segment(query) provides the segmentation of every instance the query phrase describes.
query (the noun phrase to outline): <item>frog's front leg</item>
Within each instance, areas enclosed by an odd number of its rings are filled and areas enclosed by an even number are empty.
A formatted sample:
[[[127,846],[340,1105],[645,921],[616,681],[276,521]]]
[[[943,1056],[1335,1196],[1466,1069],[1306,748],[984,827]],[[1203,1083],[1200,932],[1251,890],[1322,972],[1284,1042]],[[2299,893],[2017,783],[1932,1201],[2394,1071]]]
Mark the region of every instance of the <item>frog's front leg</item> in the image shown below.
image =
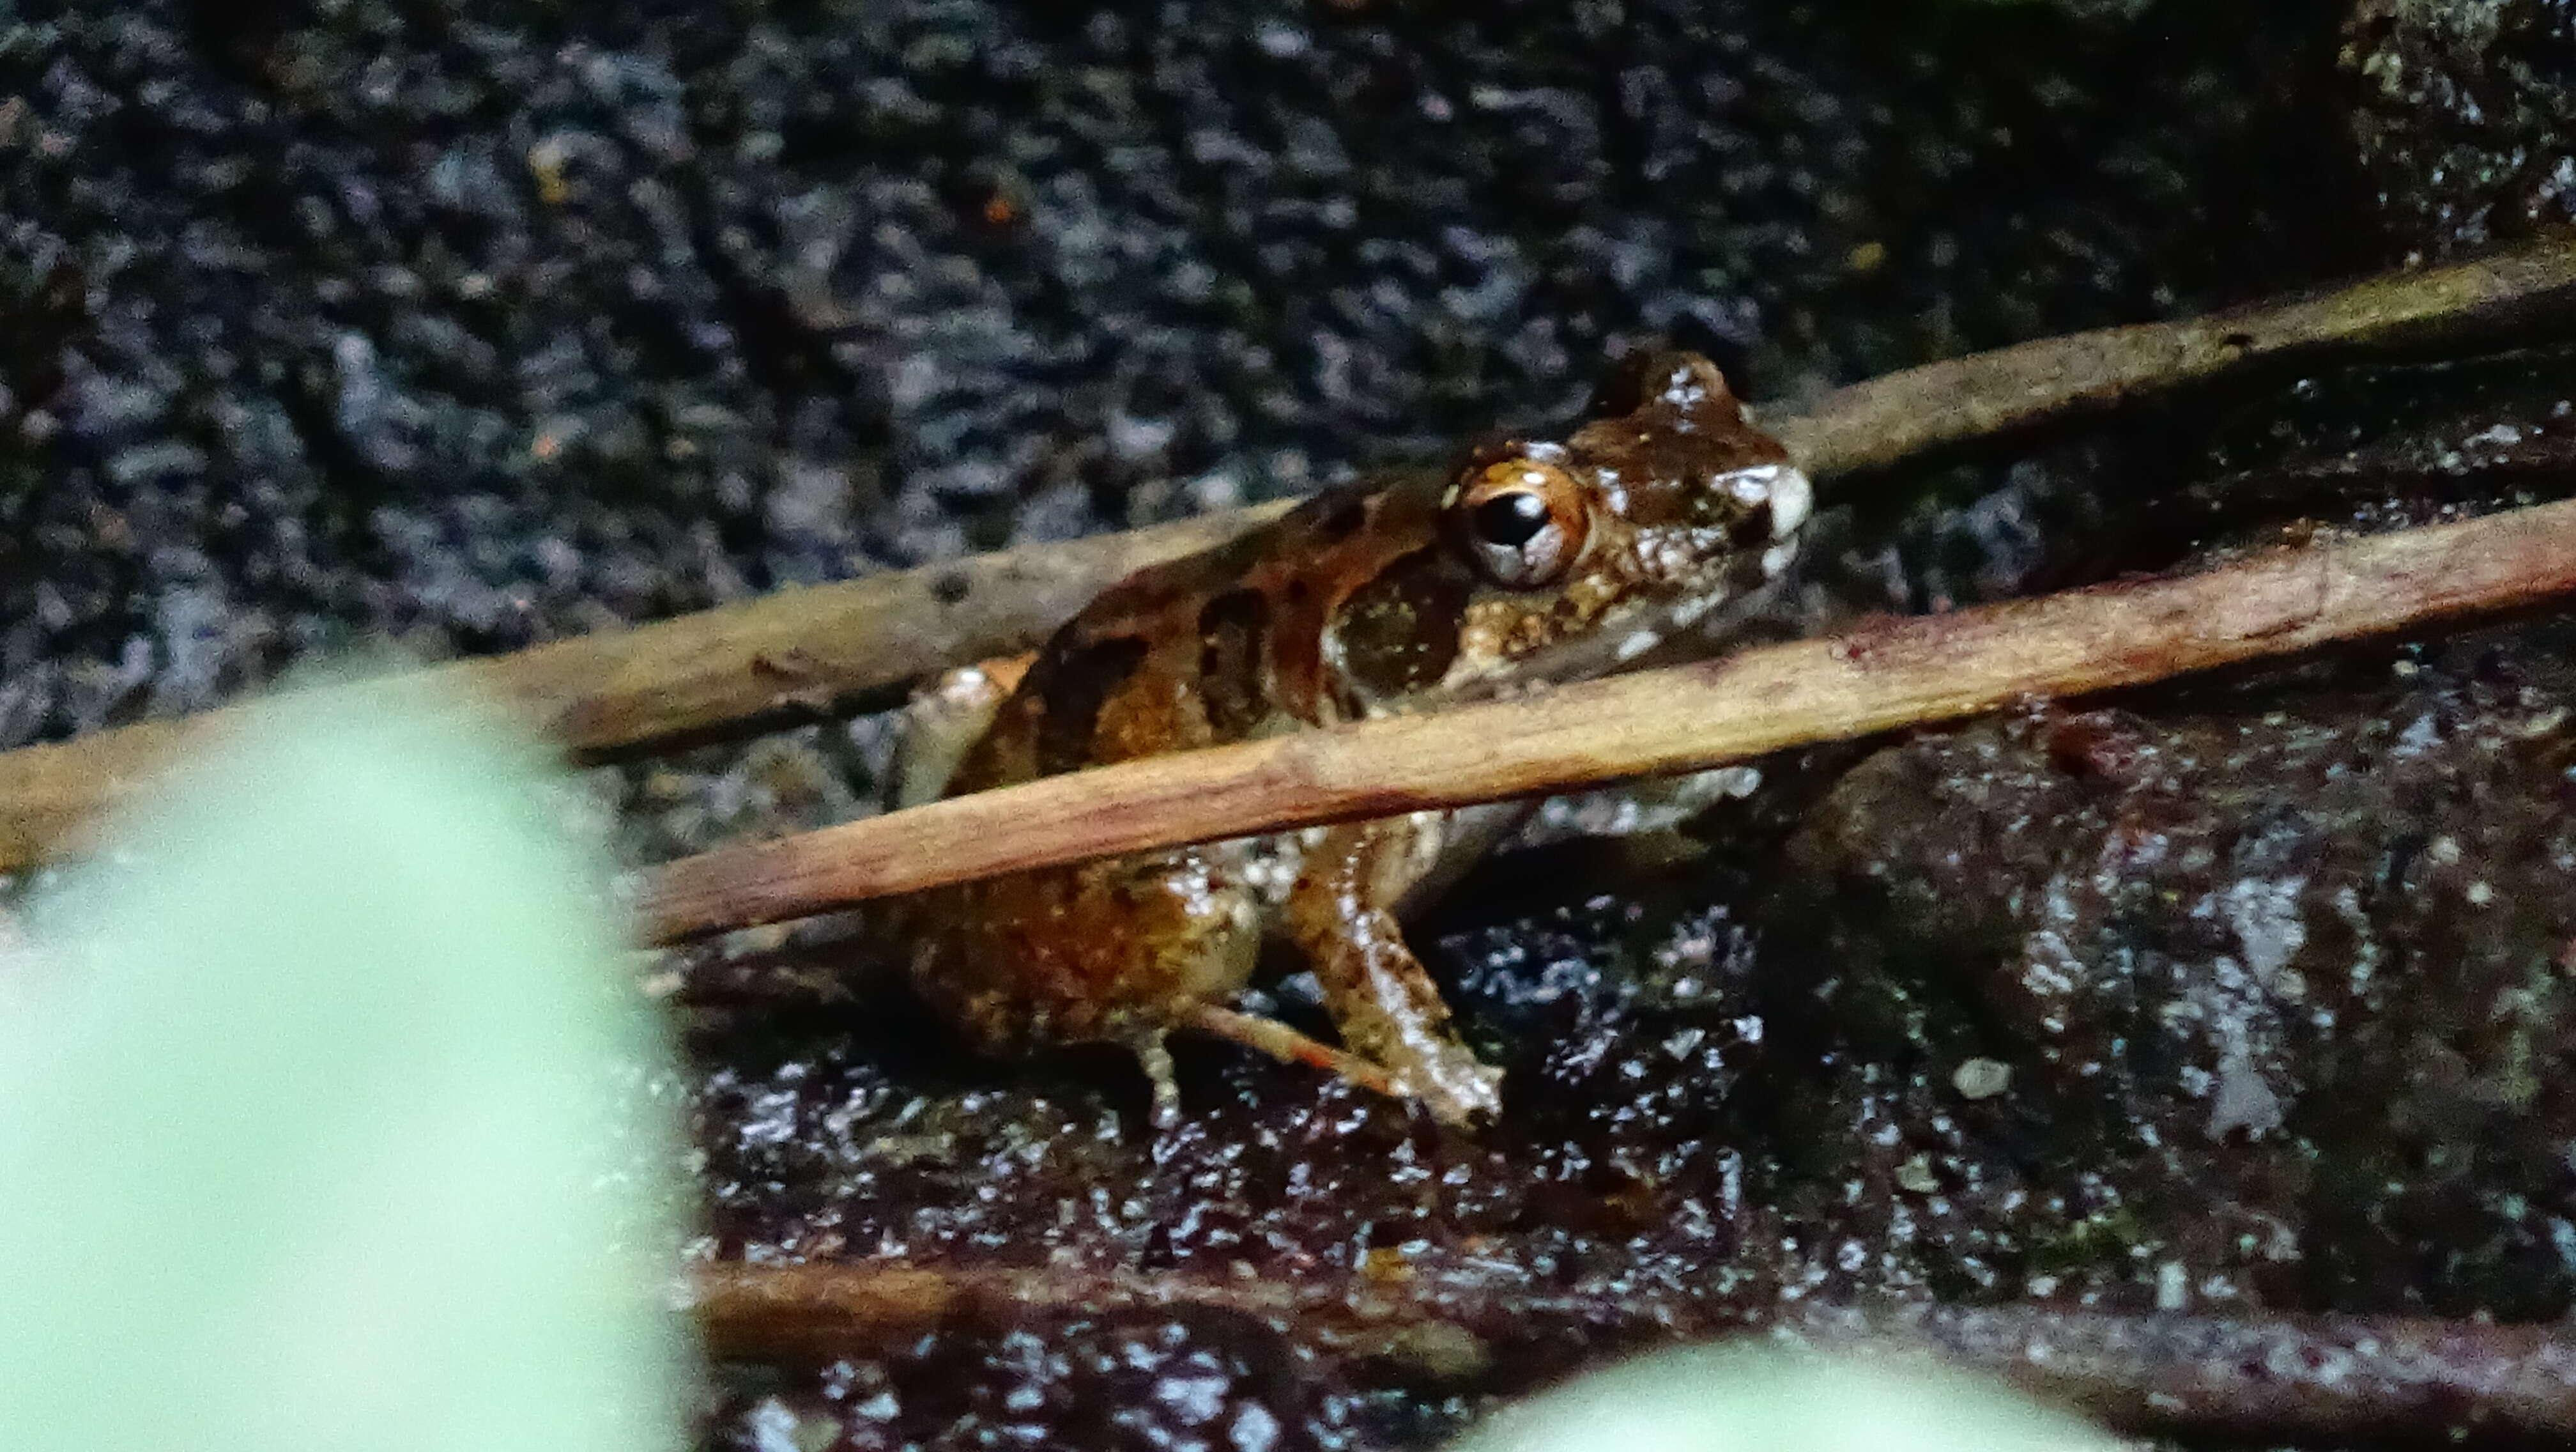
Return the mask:
[[[1394,910],[1410,886],[1439,860],[1444,819],[1429,813],[1330,828],[1308,851],[1287,905],[1288,930],[1316,973],[1347,1048],[1386,1068],[1396,1089],[1419,1099],[1444,1123],[1456,1124],[1499,1110],[1500,1071],[1483,1063],[1452,1034],[1448,1009],[1427,972],[1405,944]]]
[[[918,806],[941,798],[964,755],[988,730],[1001,707],[1028,669],[1034,657],[1027,655],[994,658],[943,672],[915,693],[902,712],[887,800],[889,810]]]

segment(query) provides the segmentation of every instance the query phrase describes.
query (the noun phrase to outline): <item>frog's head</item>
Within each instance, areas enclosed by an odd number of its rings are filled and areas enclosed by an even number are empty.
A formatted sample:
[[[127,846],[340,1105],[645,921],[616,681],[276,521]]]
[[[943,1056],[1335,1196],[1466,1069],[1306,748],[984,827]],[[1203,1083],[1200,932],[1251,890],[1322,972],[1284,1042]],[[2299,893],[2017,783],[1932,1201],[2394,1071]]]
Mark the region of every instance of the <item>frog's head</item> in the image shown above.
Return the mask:
[[[1378,711],[1428,691],[1463,693],[1526,680],[1573,679],[1615,670],[1785,571],[1811,504],[1810,484],[1779,442],[1752,426],[1715,365],[1693,353],[1655,350],[1632,359],[1605,383],[1586,422],[1560,439],[1509,438],[1470,449],[1419,499],[1421,535],[1388,536],[1413,541],[1338,603],[1326,632],[1325,657],[1353,706]]]
[[[1592,675],[1625,663],[1788,567],[1811,504],[1811,485],[1778,441],[1752,426],[1716,366],[1695,353],[1656,350],[1633,358],[1604,383],[1588,421],[1559,441],[1511,439],[1473,449],[1454,468],[1441,503],[1443,540],[1475,580],[1462,617],[1458,654],[1443,684],[1456,688],[1484,679]]]

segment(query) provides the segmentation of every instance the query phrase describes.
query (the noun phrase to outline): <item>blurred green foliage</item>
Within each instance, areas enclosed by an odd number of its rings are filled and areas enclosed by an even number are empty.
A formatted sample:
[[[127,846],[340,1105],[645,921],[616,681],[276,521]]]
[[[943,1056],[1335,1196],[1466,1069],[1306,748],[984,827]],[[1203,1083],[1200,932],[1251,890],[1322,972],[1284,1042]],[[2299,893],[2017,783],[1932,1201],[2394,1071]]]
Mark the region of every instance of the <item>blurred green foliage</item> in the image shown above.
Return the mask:
[[[374,1452],[648,1452],[676,1447],[692,1361],[660,1289],[673,1268],[674,1135],[640,1087],[665,1063],[657,1028],[625,978],[604,863],[566,841],[541,808],[543,770],[529,746],[479,714],[394,687],[288,696],[120,822],[112,850],[30,906],[26,936],[0,957],[0,1447],[135,1452],[372,1448]]]
[[[1935,1365],[1919,1352],[1892,1346],[1875,1353],[1847,1349],[1831,1356],[1753,1342],[1740,1342],[1657,1353],[1571,1383],[1500,1414],[1453,1446],[1449,1452],[2115,1452],[2122,1444],[2085,1424],[2001,1389]]]

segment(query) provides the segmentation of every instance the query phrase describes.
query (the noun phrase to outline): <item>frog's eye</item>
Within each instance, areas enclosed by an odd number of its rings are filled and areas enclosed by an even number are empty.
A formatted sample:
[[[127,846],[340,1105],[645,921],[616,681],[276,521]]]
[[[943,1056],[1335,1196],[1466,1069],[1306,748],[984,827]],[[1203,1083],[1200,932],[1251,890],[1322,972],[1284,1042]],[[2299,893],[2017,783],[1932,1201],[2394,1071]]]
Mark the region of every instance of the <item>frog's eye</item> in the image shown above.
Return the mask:
[[[1504,588],[1533,589],[1552,584],[1569,570],[1582,549],[1589,525],[1579,484],[1561,467],[1522,456],[1493,463],[1473,471],[1462,481],[1451,505],[1452,528],[1464,552],[1484,576]]]

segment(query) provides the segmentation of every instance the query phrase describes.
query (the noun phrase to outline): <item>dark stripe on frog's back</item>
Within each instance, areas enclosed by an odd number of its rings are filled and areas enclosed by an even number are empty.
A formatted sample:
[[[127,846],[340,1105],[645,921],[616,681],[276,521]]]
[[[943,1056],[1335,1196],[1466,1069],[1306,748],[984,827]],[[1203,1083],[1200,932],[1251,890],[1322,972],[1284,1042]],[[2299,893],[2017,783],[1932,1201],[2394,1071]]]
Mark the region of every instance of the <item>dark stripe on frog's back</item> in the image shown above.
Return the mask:
[[[1036,765],[1039,775],[1053,775],[1097,762],[1100,719],[1111,699],[1127,687],[1151,653],[1146,640],[1133,635],[1119,635],[1088,642],[1047,657],[1048,677],[1035,692],[1046,708],[1036,721]]]
[[[1348,597],[1377,581],[1390,559],[1417,552],[1428,538],[1440,480],[1398,477],[1321,493],[1269,526],[1202,553],[1140,571],[1100,595],[1051,639],[948,785],[952,795],[1111,762],[1233,741],[1275,728],[1282,718],[1310,724],[1341,716],[1346,704],[1327,680],[1319,646],[1326,622]]]
[[[1200,643],[1199,692],[1211,738],[1219,743],[1245,739],[1278,711],[1270,654],[1270,607],[1268,597],[1257,589],[1235,589],[1213,597],[1201,611],[1197,629]]]

